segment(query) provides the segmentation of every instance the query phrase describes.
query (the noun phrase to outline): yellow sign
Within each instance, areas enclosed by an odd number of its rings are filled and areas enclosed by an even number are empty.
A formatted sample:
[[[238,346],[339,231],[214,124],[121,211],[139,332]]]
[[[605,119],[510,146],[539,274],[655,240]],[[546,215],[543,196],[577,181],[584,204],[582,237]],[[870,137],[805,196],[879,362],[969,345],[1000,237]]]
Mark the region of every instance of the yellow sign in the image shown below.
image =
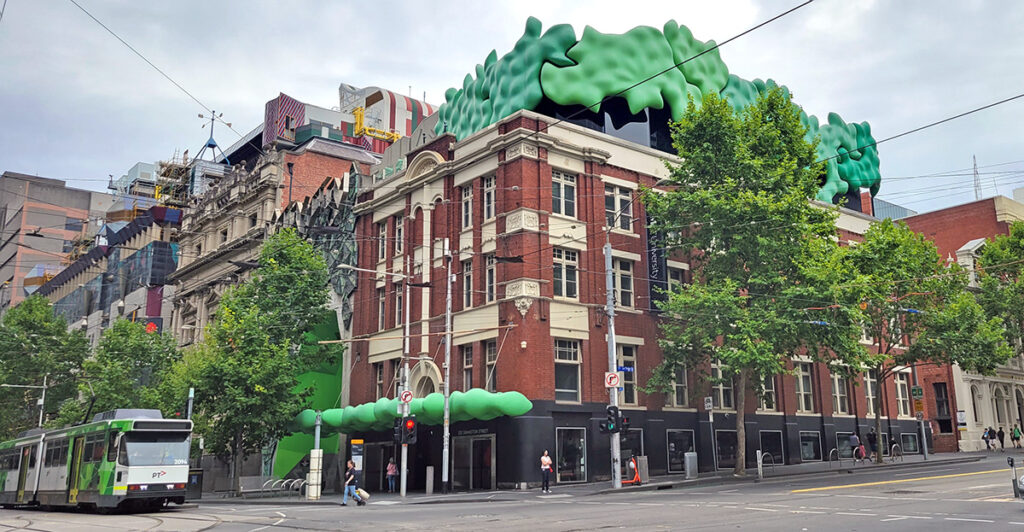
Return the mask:
[[[364,444],[364,440],[362,439],[352,439],[354,440],[350,440],[350,443],[354,445]]]
[[[915,412],[923,412],[924,410],[924,403],[923,399],[914,399],[914,408]]]

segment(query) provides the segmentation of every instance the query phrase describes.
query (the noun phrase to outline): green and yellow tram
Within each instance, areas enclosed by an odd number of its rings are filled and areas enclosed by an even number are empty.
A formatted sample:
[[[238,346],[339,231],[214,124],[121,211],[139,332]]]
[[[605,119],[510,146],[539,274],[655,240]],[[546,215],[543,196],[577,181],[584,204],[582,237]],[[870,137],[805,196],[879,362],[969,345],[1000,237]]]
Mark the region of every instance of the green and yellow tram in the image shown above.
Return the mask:
[[[0,443],[0,507],[24,505],[56,506],[76,506],[102,508],[156,508],[169,503],[184,503],[192,421],[164,419],[158,410],[126,410],[122,409],[96,415],[91,423],[47,431],[35,430],[24,433],[16,439]]]

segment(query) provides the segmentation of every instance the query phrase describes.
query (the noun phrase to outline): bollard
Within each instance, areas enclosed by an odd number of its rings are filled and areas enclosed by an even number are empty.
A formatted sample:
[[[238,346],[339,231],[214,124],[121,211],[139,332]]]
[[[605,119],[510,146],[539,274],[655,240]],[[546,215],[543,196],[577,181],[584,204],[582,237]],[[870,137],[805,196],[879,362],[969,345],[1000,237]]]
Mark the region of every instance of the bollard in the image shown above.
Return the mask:
[[[762,452],[760,449],[756,451],[757,468],[758,476],[758,480],[763,480],[763,469],[762,456]]]
[[[434,471],[434,466],[426,466],[426,483],[425,490],[427,495],[431,495],[433,493]]]

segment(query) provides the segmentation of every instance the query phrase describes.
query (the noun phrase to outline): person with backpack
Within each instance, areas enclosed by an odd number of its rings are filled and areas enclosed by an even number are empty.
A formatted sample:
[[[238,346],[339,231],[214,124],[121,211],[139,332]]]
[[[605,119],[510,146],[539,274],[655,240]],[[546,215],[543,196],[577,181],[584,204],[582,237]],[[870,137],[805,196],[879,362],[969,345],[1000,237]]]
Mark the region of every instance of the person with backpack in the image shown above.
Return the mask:
[[[364,506],[366,503],[359,495],[357,491],[357,475],[353,461],[349,460],[347,463],[347,469],[345,475],[345,479],[343,495],[341,506],[347,506],[347,500],[350,493],[356,501],[358,506]]]
[[[873,462],[875,459],[877,451],[877,435],[874,428],[872,428],[867,436],[869,446],[871,455],[870,458]]]
[[[985,444],[987,450],[991,450],[991,436],[989,428],[985,428],[981,437]]]
[[[398,471],[395,462],[395,458],[390,458],[386,469],[386,473],[388,485],[388,493],[394,493],[395,491],[396,480],[398,475]]]
[[[1021,440],[1022,434],[1020,427],[1015,423],[1011,432],[1011,439],[1013,442],[1015,448],[1020,449],[1022,448],[1021,444]]]

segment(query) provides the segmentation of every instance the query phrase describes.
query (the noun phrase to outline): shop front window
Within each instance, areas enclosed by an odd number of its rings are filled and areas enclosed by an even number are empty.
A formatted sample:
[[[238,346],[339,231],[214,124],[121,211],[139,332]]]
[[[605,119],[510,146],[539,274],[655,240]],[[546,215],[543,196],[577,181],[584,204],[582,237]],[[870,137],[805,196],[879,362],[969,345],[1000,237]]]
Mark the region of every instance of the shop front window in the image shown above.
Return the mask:
[[[587,481],[586,470],[586,430],[582,428],[556,428],[556,483],[583,482]]]

